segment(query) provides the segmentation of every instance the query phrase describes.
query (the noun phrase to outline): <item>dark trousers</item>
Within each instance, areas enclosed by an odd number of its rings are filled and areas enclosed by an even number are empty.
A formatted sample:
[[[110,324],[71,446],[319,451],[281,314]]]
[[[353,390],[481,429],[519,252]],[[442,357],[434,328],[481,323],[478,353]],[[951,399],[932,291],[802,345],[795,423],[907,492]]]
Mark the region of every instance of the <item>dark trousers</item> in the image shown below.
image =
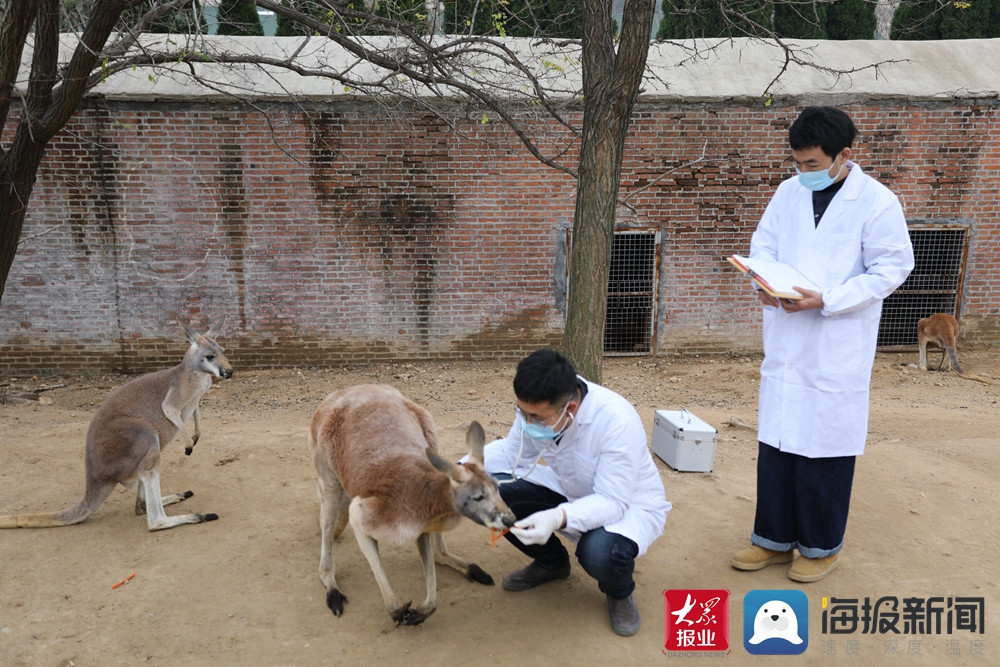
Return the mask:
[[[848,515],[856,457],[809,458],[781,451],[762,442],[759,446],[757,469],[757,498],[755,523],[751,541],[761,547],[779,551],[786,551],[797,548],[803,557],[820,558],[835,554],[842,548]]]
[[[598,582],[599,588],[604,594],[617,598],[629,597],[635,587],[633,579],[634,561],[638,553],[638,546],[634,541],[621,535],[609,532],[602,527],[583,534],[578,543],[575,554],[584,570]],[[522,479],[513,482],[500,484],[500,496],[519,520],[539,511],[550,509],[568,501],[565,497],[543,486]],[[505,537],[509,542],[544,568],[551,569],[564,565],[569,559],[568,551],[555,534],[543,545],[526,545],[509,532]],[[497,479],[510,479],[510,475],[498,474]]]

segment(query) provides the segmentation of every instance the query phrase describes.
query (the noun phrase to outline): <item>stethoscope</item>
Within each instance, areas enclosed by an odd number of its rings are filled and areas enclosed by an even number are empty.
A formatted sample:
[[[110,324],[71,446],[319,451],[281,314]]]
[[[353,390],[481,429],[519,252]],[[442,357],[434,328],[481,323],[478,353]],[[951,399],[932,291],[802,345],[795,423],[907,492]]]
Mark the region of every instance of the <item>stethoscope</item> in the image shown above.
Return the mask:
[[[524,429],[522,424],[520,435],[520,441],[518,453],[511,471],[511,479],[507,480],[497,480],[497,484],[511,483],[528,477],[535,468],[547,450],[556,444],[554,438],[550,440],[548,444],[544,446],[532,463],[530,467],[526,473],[518,478],[516,472],[523,453],[524,443]],[[562,436],[575,420],[575,417],[572,412],[567,412],[571,422],[557,435]],[[526,418],[521,416],[522,421]]]

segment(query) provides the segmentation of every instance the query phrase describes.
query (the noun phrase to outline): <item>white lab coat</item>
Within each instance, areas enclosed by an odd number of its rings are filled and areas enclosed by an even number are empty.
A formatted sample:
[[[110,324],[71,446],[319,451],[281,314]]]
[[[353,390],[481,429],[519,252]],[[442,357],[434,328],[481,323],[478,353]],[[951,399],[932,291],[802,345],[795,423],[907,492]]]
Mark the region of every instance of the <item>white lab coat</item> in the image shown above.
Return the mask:
[[[870,380],[883,301],[904,281],[914,266],[913,252],[901,206],[896,196],[850,161],[851,170],[816,227],[813,220],[812,193],[792,177],[779,186],[752,237],[750,257],[761,257],[790,264],[822,288],[824,308],[787,314],[782,308],[763,307],[763,337],[765,358],[761,367],[758,440],[782,450],[812,458],[863,455],[867,432]]]
[[[526,479],[563,495],[570,501],[559,506],[566,511],[567,525],[561,532],[574,541],[583,533],[600,527],[633,540],[638,546],[641,556],[662,533],[671,505],[666,499],[663,484],[649,450],[644,426],[636,410],[625,398],[602,386],[587,382],[588,391],[573,422],[564,433],[558,445],[524,436],[521,457],[517,460],[522,431],[520,421],[516,420],[507,437],[488,444],[485,449],[485,467],[491,473],[509,473],[516,467],[517,477],[524,476],[543,449],[546,465],[539,464]]]

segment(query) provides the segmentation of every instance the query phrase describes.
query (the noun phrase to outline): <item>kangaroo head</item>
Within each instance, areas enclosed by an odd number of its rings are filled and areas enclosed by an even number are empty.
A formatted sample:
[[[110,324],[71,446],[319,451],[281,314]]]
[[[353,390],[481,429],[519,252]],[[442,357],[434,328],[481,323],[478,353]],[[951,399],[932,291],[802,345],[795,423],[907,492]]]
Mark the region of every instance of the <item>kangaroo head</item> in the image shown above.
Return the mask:
[[[182,328],[187,339],[192,344],[187,355],[191,355],[194,367],[200,371],[218,377],[227,379],[232,377],[233,370],[224,353],[224,348],[215,341],[225,322],[225,315],[221,320],[214,325],[203,335],[197,333],[189,326],[178,319],[178,323]]]
[[[446,474],[450,478],[453,491],[453,504],[455,511],[481,525],[493,528],[502,529],[510,527],[516,518],[501,498],[496,480],[487,473],[483,465],[483,450],[485,435],[479,422],[473,422],[467,431],[466,440],[469,450],[469,459],[463,464],[455,465],[439,456],[430,446],[425,451],[427,456],[436,469]]]

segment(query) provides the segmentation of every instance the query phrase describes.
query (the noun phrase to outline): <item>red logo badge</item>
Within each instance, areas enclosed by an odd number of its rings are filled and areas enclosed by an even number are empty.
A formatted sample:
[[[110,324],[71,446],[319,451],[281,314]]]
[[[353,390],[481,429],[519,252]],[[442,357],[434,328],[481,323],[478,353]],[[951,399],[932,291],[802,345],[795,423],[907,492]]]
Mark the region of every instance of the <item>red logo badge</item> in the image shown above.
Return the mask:
[[[666,651],[729,651],[729,590],[689,589],[664,590],[665,610],[665,632],[664,646]]]

